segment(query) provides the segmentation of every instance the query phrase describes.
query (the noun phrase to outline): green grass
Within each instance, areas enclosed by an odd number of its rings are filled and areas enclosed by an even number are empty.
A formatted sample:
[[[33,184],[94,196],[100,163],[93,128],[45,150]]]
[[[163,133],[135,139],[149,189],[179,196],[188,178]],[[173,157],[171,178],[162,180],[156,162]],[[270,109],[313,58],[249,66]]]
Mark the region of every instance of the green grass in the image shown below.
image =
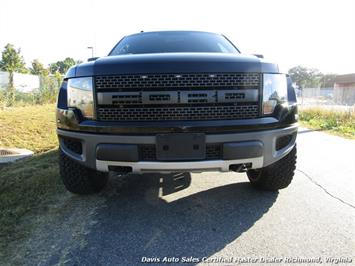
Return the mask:
[[[19,227],[21,219],[28,213],[40,209],[48,202],[59,193],[64,193],[65,191],[58,174],[57,159],[58,156],[57,151],[50,151],[39,155],[35,155],[33,158],[20,162],[15,163],[2,169],[0,175],[0,250],[4,250],[7,243],[24,237],[31,227]],[[1,256],[2,251],[0,251]]]
[[[355,111],[343,111],[327,110],[319,108],[308,108],[306,109],[301,109],[299,112],[300,121],[303,126],[318,130],[325,130],[331,133],[355,140]]]
[[[0,168],[0,258],[6,255],[8,244],[12,242],[23,238],[30,232],[32,224],[22,220],[28,214],[44,207],[58,195],[63,194],[65,190],[59,178],[57,158],[58,158],[57,141],[55,130],[55,109],[54,105],[38,105],[25,107],[9,108],[0,111],[0,147],[13,147],[26,148],[35,151],[35,155],[31,158],[8,165]]]

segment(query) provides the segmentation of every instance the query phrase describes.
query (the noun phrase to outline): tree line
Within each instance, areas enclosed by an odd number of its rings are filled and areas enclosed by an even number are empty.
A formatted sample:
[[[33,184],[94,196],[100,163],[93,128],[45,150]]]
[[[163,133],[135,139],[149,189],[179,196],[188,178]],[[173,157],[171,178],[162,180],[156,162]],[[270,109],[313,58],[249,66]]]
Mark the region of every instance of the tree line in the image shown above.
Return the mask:
[[[330,74],[325,74],[321,73],[318,69],[313,68],[309,68],[302,66],[297,66],[290,69],[289,69],[288,73],[291,77],[293,81],[298,87],[305,88],[329,88],[334,86],[335,80],[337,74],[332,73]]]
[[[31,63],[31,67],[27,68],[24,58],[21,54],[21,49],[16,47],[12,44],[8,43],[4,48],[1,55],[0,66],[0,71],[4,71],[9,73],[9,80],[8,85],[4,92],[1,92],[0,101],[4,102],[6,106],[12,106],[18,98],[22,100],[27,99],[27,101],[33,101],[36,103],[41,103],[54,101],[63,76],[67,71],[68,69],[76,64],[81,63],[81,61],[76,61],[70,57],[65,58],[64,60],[55,62],[50,64],[46,68],[38,59],[34,59]],[[34,95],[28,96],[16,92],[14,85],[14,73],[18,73],[38,75],[40,78],[40,87],[38,92]]]
[[[27,95],[22,95],[15,90],[13,76],[14,78],[14,73],[27,73],[40,76],[40,90],[33,95],[31,95],[29,101],[35,103],[42,103],[55,101],[58,89],[62,80],[63,75],[67,72],[68,69],[76,64],[81,63],[81,61],[76,61],[72,58],[68,57],[61,61],[58,61],[50,64],[46,68],[37,58],[31,62],[31,67],[27,68],[24,58],[21,54],[21,49],[16,47],[12,44],[7,44],[2,52],[0,63],[0,71],[5,71],[9,73],[9,83],[4,93],[0,91],[0,101],[5,102],[6,106],[12,106],[17,99],[23,99],[30,97]],[[323,74],[318,69],[303,67],[305,66],[297,66],[289,69],[288,73],[299,88],[313,87],[333,87],[335,80],[336,74]]]

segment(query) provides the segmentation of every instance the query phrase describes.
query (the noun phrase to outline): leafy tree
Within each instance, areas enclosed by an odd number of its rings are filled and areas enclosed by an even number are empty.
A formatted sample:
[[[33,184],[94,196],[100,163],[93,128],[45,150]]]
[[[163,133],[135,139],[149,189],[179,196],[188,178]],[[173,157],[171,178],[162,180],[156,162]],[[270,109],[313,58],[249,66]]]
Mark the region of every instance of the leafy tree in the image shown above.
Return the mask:
[[[291,77],[294,83],[295,81],[298,86],[305,87],[319,87],[321,82],[320,82],[323,75],[319,70],[311,68],[307,68],[302,66],[297,66],[290,69],[289,69],[288,73]]]
[[[48,103],[52,103],[55,102],[59,87],[57,78],[54,76],[46,75],[48,76],[40,76],[40,85],[41,83],[39,90],[35,92],[35,102],[38,104]],[[59,76],[60,76],[59,72],[57,72]]]
[[[53,75],[54,74],[57,72],[58,72],[63,75],[67,72],[68,69],[76,64],[76,62],[73,58],[67,57],[62,61],[58,61],[55,63],[50,64],[50,71]]]
[[[51,74],[53,74],[59,71],[59,67],[57,63],[51,63],[49,66],[49,70]]]
[[[22,73],[27,73],[28,71],[26,68],[24,59],[22,55],[21,56],[21,51],[19,47],[19,49],[15,49],[14,45],[10,44],[7,44],[4,49],[2,53],[2,57],[0,63],[0,70],[5,71],[9,73],[9,82],[6,94],[7,101],[7,105],[9,106],[13,105],[15,98],[14,75],[15,72]]]
[[[56,79],[58,86],[59,88],[63,80],[63,75],[58,72],[57,71],[54,75],[55,80]]]
[[[335,79],[337,75],[338,74],[326,74],[322,76],[320,80],[321,86],[323,88],[330,88],[334,87]]]
[[[38,59],[36,59],[32,61],[32,67],[30,69],[31,74],[35,75],[44,76],[48,76],[49,74],[49,70],[46,68],[44,66]]]

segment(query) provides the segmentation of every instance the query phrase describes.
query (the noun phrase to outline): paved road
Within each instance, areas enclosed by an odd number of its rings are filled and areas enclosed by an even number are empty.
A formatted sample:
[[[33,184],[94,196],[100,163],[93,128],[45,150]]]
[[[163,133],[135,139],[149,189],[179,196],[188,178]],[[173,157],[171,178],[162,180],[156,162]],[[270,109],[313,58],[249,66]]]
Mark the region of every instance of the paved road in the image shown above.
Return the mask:
[[[214,173],[192,174],[130,176],[126,179],[113,178],[105,191],[98,196],[82,197],[74,196],[69,193],[64,200],[51,206],[58,216],[44,223],[41,229],[27,242],[25,257],[27,264],[51,265],[59,263],[70,265],[136,265],[143,259],[155,261],[165,257],[182,262],[182,257],[195,260],[190,264],[196,264],[204,258],[209,258],[210,262],[224,260],[224,264],[229,264],[229,260],[266,258],[271,259],[287,258],[298,259],[315,259],[320,257],[325,264],[327,258],[340,259],[355,258],[355,202],[354,198],[355,158],[355,142],[323,133],[301,129],[298,140],[298,165],[294,181],[290,187],[277,193],[256,191],[250,187],[245,174],[225,173]]]

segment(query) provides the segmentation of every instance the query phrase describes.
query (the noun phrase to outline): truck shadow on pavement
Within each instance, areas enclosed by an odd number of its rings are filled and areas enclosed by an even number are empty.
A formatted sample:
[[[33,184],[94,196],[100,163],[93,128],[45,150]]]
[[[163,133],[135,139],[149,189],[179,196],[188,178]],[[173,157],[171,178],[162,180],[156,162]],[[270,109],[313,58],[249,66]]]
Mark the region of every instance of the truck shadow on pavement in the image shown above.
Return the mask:
[[[246,182],[230,184],[195,193],[189,192],[191,180],[190,174],[171,174],[167,175],[152,174],[132,175],[123,180],[112,179],[108,187],[101,195],[107,199],[104,207],[97,211],[95,218],[98,222],[90,228],[90,232],[86,238],[86,244],[83,248],[70,251],[69,265],[134,265],[149,259],[156,265],[158,257],[161,263],[164,257],[174,257],[179,259],[190,256],[200,259],[212,256],[233,241],[238,241],[238,237],[245,232],[266,213],[276,200],[278,193],[258,191],[254,189]],[[176,191],[180,191],[178,196],[173,196]],[[160,196],[168,196],[167,199]]]

